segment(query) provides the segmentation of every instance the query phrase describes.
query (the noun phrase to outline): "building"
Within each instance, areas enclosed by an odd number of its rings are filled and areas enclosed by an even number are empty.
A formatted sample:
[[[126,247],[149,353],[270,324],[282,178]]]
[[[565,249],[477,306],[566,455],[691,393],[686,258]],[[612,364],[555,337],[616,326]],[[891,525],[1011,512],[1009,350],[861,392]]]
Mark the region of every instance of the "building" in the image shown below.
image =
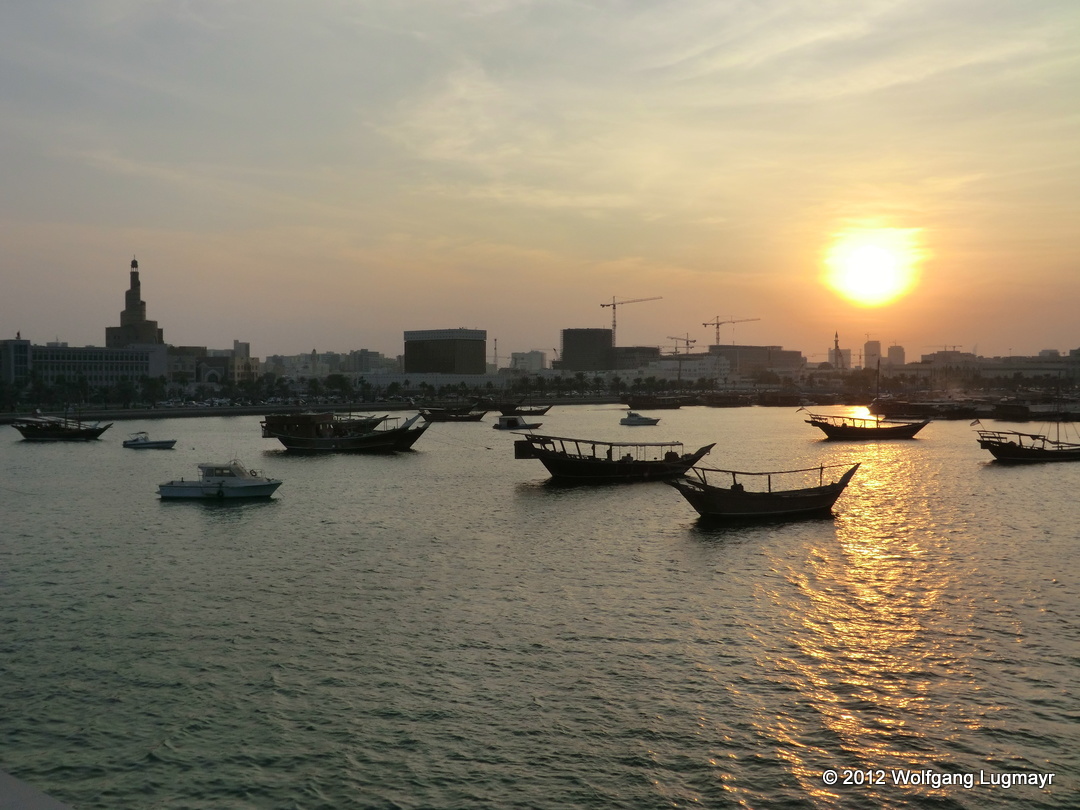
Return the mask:
[[[751,374],[764,371],[772,371],[780,373],[800,372],[805,366],[806,360],[800,351],[784,349],[780,346],[733,345],[721,344],[709,346],[709,355],[726,358],[732,374]]]
[[[396,359],[384,357],[381,353],[364,349],[351,351],[346,355],[342,355],[339,371],[344,372],[351,372],[367,374],[378,373],[392,373],[400,371],[400,365]]]
[[[512,371],[524,373],[537,373],[547,367],[547,360],[546,353],[541,351],[534,350],[527,352],[511,352],[510,367]]]
[[[219,385],[229,383],[235,385],[254,382],[259,378],[261,366],[259,359],[250,356],[250,344],[234,340],[233,349],[211,349],[201,346],[168,346],[168,382],[185,387],[190,384],[206,384]]]
[[[718,381],[730,376],[731,368],[728,358],[718,353],[708,353],[698,352],[692,353],[664,355],[650,362],[645,370],[636,375],[645,374],[665,379],[685,382],[703,379]]]
[[[869,369],[877,369],[882,358],[880,341],[874,340],[869,340],[864,344],[863,367]]]
[[[828,356],[828,361],[835,369],[846,371],[852,370],[851,349],[839,349],[834,347],[829,349]]]
[[[130,278],[130,285],[125,295],[125,307],[120,316],[120,327],[106,327],[106,348],[121,348],[133,345],[148,344],[163,344],[163,330],[159,328],[156,321],[146,320],[146,303],[141,300],[141,287],[137,260],[133,259],[131,263]]]
[[[21,339],[21,334],[17,333],[16,339],[0,341],[0,382],[19,385],[25,384],[29,380],[30,372],[30,357],[31,345],[30,341]]]
[[[888,348],[886,364],[889,367],[897,368],[901,367],[905,364],[906,360],[905,350],[902,346],[894,345]]]
[[[651,364],[658,363],[661,357],[659,346],[638,346],[636,347],[614,347],[614,367],[618,370],[629,370],[649,367]]]
[[[613,333],[611,329],[601,328],[576,328],[562,330],[561,335],[560,369],[566,371],[599,371],[613,369]]]
[[[487,369],[486,356],[486,330],[459,328],[453,329],[408,331],[404,332],[404,374],[430,373],[445,374],[485,374]]]
[[[27,383],[32,377],[44,385],[53,386],[61,383],[82,385],[87,390],[114,386],[121,382],[138,382],[144,378],[154,379],[166,376],[168,369],[166,345],[143,345],[120,348],[96,347],[70,347],[67,343],[57,342],[44,345],[32,345],[29,341],[18,339],[13,341],[0,341],[0,379],[7,383],[21,385]]]

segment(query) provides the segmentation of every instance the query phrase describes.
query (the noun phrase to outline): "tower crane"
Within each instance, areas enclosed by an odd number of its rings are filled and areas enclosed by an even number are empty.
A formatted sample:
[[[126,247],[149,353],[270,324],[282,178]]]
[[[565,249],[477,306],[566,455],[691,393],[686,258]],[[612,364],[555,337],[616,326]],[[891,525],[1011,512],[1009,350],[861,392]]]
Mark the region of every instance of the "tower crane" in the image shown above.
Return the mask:
[[[761,319],[759,318],[736,319],[730,320],[720,320],[718,315],[714,320],[715,321],[703,323],[703,326],[714,326],[716,330],[716,345],[720,345],[720,326],[726,324],[732,324],[745,322],[758,321]]]
[[[685,353],[689,353],[691,344],[697,343],[697,339],[691,339],[688,336],[684,337],[668,336],[668,339],[676,341],[675,350],[675,354],[678,354],[679,346],[680,343],[684,345]]]
[[[610,303],[605,302],[600,305],[602,307],[612,307],[612,346],[616,346],[615,334],[616,336],[616,313],[618,305],[628,304],[656,300],[660,300],[662,296],[642,298],[617,301],[613,296]]]

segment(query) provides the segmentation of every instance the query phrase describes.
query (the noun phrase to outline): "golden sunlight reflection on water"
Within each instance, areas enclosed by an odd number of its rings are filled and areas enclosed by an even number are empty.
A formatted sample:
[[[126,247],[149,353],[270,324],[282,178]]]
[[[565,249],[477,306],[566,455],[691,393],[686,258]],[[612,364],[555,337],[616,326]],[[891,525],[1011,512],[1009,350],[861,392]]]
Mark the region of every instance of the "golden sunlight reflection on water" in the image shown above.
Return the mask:
[[[884,443],[850,447],[851,459],[863,461],[857,486],[850,487],[834,523],[835,542],[817,542],[805,559],[794,562],[774,560],[784,579],[770,587],[766,595],[781,611],[789,649],[778,657],[768,640],[763,638],[761,665],[813,712],[761,711],[758,732],[771,739],[804,791],[828,804],[842,795],[821,783],[822,768],[835,764],[840,750],[846,767],[915,768],[932,766],[934,753],[927,741],[979,721],[958,717],[952,694],[959,684],[974,683],[955,641],[969,631],[971,613],[963,604],[946,604],[941,595],[952,591],[961,566],[943,563],[944,550],[926,504],[934,485],[908,442]]]

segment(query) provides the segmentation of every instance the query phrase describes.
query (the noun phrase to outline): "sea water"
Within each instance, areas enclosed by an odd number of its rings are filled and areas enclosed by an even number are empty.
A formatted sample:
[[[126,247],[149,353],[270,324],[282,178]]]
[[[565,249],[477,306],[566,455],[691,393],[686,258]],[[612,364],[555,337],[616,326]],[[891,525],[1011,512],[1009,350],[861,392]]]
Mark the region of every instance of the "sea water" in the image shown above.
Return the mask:
[[[408,454],[294,456],[261,435],[256,417],[119,422],[96,443],[33,444],[0,427],[0,767],[76,808],[724,808],[1077,807],[1080,756],[1080,585],[1075,568],[1080,463],[1008,468],[990,460],[966,422],[934,422],[910,442],[828,442],[791,407],[657,411],[657,427],[622,427],[618,406],[555,406],[537,432],[599,440],[717,442],[705,465],[742,470],[779,470],[828,463],[862,463],[831,518],[728,528],[705,524],[675,490],[661,483],[573,488],[551,487],[539,461],[513,459],[513,435],[480,423],[434,424]],[[196,473],[196,463],[234,458],[285,482],[271,501],[235,504],[161,502],[156,484]],[[124,450],[120,439],[136,429],[179,441],[173,451]]]

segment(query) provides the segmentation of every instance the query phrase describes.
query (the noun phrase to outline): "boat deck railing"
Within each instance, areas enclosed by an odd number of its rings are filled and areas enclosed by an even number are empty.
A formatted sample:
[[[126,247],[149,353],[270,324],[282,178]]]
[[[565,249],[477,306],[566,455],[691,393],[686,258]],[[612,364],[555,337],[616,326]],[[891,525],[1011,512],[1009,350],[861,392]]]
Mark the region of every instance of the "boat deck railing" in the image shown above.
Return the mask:
[[[845,415],[822,414],[808,413],[811,422],[816,421],[826,422],[838,426],[864,427],[878,425],[897,426],[924,423],[930,421],[926,419],[913,419],[909,420],[877,416],[865,417],[860,417]]]
[[[826,482],[825,471],[830,470],[842,469],[846,472],[859,465],[841,464],[820,465],[801,469],[774,471],[740,471],[708,467],[694,466],[687,474],[693,473],[701,484],[708,486],[716,486],[708,481],[708,474],[731,476],[731,488],[741,488],[740,476],[758,479],[765,478],[766,492],[772,492],[773,476],[788,476],[801,475],[804,482],[809,481],[812,473],[817,473],[817,486],[823,486],[834,483],[844,476],[842,474]]]
[[[534,446],[545,447],[571,458],[605,460],[627,460],[626,455],[637,461],[668,460],[669,452],[681,457],[683,442],[620,442],[552,436],[515,432],[515,435],[521,436]]]
[[[997,430],[984,430],[978,430],[980,440],[1000,443],[1004,444],[1012,442],[1021,447],[1043,447],[1050,446],[1062,448],[1080,448],[1080,443],[1065,441],[1051,437],[1045,434],[1026,433],[1017,431]],[[1023,440],[1028,440],[1026,445]]]

